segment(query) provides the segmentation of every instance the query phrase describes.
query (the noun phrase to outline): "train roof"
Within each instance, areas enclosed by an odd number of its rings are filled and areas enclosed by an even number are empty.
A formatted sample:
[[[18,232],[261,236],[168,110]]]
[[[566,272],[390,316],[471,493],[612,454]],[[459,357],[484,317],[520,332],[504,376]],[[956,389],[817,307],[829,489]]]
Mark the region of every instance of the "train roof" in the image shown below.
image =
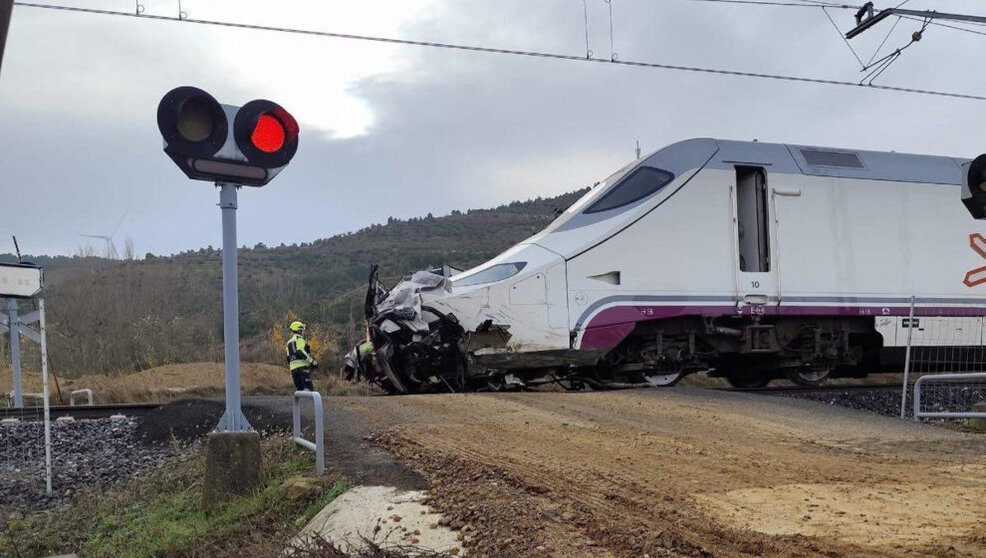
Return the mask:
[[[730,169],[740,165],[764,166],[769,172],[907,182],[961,185],[962,179],[961,165],[968,160],[951,157],[859,150],[853,149],[727,140],[707,138],[695,138],[670,145],[648,157],[655,164],[669,156],[676,158],[692,159],[700,154],[708,154],[712,147],[715,151],[705,168]]]

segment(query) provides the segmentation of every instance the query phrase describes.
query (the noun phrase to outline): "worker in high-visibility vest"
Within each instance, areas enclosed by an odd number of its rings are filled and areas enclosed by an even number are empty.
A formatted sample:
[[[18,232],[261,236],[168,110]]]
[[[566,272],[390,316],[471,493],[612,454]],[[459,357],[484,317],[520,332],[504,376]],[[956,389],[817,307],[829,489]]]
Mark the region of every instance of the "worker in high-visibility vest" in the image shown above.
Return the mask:
[[[368,369],[373,365],[369,361],[374,355],[374,347],[372,341],[365,341],[352,349],[345,357],[343,372],[346,380],[351,381],[358,381],[362,379],[373,379],[372,370]]]
[[[286,346],[287,360],[294,384],[297,390],[314,391],[311,376],[311,370],[318,367],[317,361],[310,355],[310,347],[303,335],[306,330],[306,325],[299,321],[295,321],[290,324],[289,328],[293,335],[288,340]]]

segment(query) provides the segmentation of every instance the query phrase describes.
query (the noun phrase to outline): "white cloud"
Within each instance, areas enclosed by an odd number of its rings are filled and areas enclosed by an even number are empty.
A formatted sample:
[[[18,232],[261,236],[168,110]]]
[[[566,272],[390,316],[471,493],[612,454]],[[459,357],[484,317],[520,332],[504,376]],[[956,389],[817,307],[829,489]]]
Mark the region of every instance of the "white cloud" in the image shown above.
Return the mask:
[[[985,152],[977,118],[984,103],[869,90],[391,45],[166,22],[63,13],[16,7],[0,82],[0,169],[0,204],[19,209],[6,215],[0,237],[20,231],[33,252],[72,252],[81,233],[111,229],[123,211],[131,210],[120,237],[133,236],[139,248],[167,252],[218,243],[218,213],[211,185],[188,182],[163,154],[153,115],[162,93],[179,84],[199,85],[231,105],[263,96],[282,103],[302,122],[301,148],[292,164],[267,188],[243,192],[240,238],[243,244],[308,241],[387,219],[497,204],[577,188],[604,176],[630,158],[636,138],[647,152],[684,138],[704,136],[957,155]],[[614,0],[614,42],[619,58],[852,80],[861,78],[851,55],[820,10],[721,5],[669,0]],[[447,0],[341,2],[182,0],[189,17],[574,54],[585,52],[582,3],[568,0],[523,1]],[[879,81],[883,83],[976,93],[986,89],[979,57],[986,37],[933,27]],[[597,55],[609,55],[608,13],[602,0],[590,0],[590,42]],[[868,57],[890,27],[854,40],[854,46]],[[171,15],[178,4],[164,0],[142,0],[149,13]],[[129,11],[128,0],[85,0],[84,5]],[[886,43],[901,46],[915,26],[905,20]],[[982,11],[979,2],[950,2],[949,11]],[[832,15],[844,29],[852,22],[852,11],[835,10]]]

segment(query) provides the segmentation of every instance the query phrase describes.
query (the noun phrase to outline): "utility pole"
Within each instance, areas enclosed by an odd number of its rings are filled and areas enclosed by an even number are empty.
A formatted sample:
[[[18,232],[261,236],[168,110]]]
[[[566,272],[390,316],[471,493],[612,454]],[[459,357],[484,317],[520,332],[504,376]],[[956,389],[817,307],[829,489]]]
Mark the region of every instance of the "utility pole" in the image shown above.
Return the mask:
[[[845,38],[852,39],[892,15],[917,17],[928,20],[941,19],[974,23],[986,23],[986,16],[978,16],[931,11],[890,8],[876,12],[872,2],[866,2],[855,15],[857,26],[846,33]]]
[[[13,0],[0,0],[0,66],[2,62],[9,24],[13,7]]]

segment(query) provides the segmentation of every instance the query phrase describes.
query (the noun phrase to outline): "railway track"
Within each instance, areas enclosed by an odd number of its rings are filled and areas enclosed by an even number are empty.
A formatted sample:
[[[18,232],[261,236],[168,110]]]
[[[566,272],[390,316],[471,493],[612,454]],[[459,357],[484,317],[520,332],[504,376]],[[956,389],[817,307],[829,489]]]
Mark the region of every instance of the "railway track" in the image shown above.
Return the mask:
[[[113,415],[123,415],[131,417],[143,416],[160,407],[162,403],[138,403],[136,404],[114,404],[69,406],[59,405],[50,407],[50,415],[52,419],[68,416],[78,419],[86,419],[107,418]],[[814,386],[785,386],[746,388],[711,388],[720,391],[769,394],[843,392],[854,392],[880,390],[899,390],[901,386],[897,384],[880,384],[876,385],[836,385]],[[43,416],[43,407],[26,407],[22,408],[0,408],[0,419],[15,418],[22,420],[41,420]]]
[[[68,406],[50,406],[50,415],[53,420],[61,417],[70,416],[76,419],[84,419],[107,418],[114,415],[124,415],[129,417],[142,416],[160,407],[161,403],[140,403],[136,404],[116,404]],[[14,418],[22,420],[41,420],[44,415],[43,407],[25,407],[23,408],[6,408],[0,409],[0,419]]]
[[[901,390],[901,384],[877,384],[875,385],[833,385],[811,386],[786,386],[743,388],[715,388],[721,391],[761,393],[822,392],[846,392],[876,390]]]

